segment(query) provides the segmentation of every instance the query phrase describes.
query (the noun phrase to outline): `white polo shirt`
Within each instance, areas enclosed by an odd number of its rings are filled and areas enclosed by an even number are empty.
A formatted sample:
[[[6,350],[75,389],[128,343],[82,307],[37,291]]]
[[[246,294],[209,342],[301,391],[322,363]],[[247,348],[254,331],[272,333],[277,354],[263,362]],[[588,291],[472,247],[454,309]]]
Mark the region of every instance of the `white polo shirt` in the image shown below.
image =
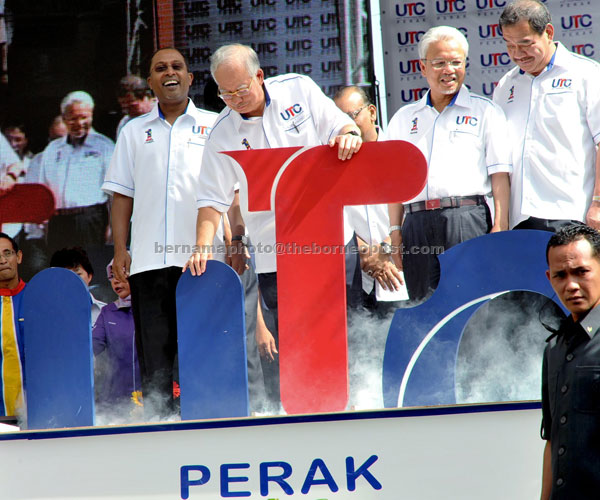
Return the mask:
[[[158,106],[149,113],[131,120],[122,128],[102,189],[109,194],[118,193],[134,199],[132,219],[131,250],[132,257],[131,274],[173,266],[182,267],[188,259],[196,242],[196,192],[199,188],[202,157],[206,140],[217,116],[213,113],[196,108],[190,99],[185,113],[177,118],[172,127],[164,118]]]
[[[430,104],[429,92],[421,99],[398,110],[390,121],[386,131],[386,140],[405,140],[417,146],[426,158],[428,167],[427,183],[421,193],[407,203],[453,196],[485,195],[491,191],[491,174],[502,172],[511,172],[511,158],[506,119],[501,109],[490,100],[472,93],[463,85],[453,101],[440,113]]]
[[[66,208],[83,207],[104,203],[109,199],[101,188],[114,148],[113,140],[91,129],[81,145],[74,146],[67,141],[68,136],[56,139],[49,143],[43,152],[40,166],[39,181],[49,187],[53,193],[55,198],[56,208]]]
[[[592,60],[568,51],[561,43],[557,43],[557,48],[553,59],[543,72],[536,77],[521,71],[517,66],[503,76],[494,92],[494,101],[502,107],[507,117],[514,154],[513,160],[514,168],[511,185],[511,227],[531,216],[546,219],[573,219],[585,222],[586,213],[592,199],[595,176],[595,146],[600,139],[600,65]]]
[[[276,272],[276,254],[273,249],[275,244],[275,218],[274,211],[248,212],[248,191],[246,177],[239,164],[229,157],[219,153],[222,151],[320,145],[325,144],[345,126],[354,122],[333,103],[309,77],[296,74],[286,74],[264,80],[267,100],[263,116],[258,118],[245,119],[237,112],[226,107],[218,117],[206,146],[202,168],[203,180],[197,192],[197,208],[211,206],[221,212],[226,212],[233,200],[235,188],[239,185],[242,215],[255,250],[257,273]]]

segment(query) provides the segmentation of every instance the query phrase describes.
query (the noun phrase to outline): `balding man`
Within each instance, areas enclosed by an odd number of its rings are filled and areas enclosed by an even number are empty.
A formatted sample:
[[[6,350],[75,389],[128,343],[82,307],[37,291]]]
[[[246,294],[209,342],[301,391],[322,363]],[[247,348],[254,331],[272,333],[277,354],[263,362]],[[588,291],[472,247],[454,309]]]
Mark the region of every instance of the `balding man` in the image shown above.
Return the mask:
[[[600,157],[597,153],[597,147],[600,142],[600,64],[581,55],[571,52],[562,44],[554,40],[555,33],[548,8],[542,2],[535,0],[518,0],[506,6],[499,21],[508,53],[516,66],[500,79],[494,93],[494,101],[503,108],[507,118],[513,146],[514,162],[511,190],[511,227],[518,229],[534,229],[554,231],[575,221],[580,221],[598,229],[600,225]]]
[[[55,197],[56,213],[49,221],[48,230],[48,245],[50,253],[68,246],[97,247],[104,245],[108,224],[107,195],[100,189],[114,149],[114,143],[107,137],[95,131],[92,126],[94,106],[94,101],[88,93],[81,91],[68,93],[61,103],[61,113],[67,129],[67,135],[49,143],[42,155],[38,180],[50,188]]]
[[[102,188],[113,196],[112,227],[115,251],[113,265],[114,276],[121,282],[129,278],[144,401],[145,417],[166,417],[176,412],[173,396],[174,362],[177,351],[176,285],[195,239],[196,207],[196,191],[200,182],[200,168],[206,140],[217,115],[195,107],[188,95],[193,77],[181,52],[173,47],[157,50],[151,60],[148,84],[158,99],[158,104],[147,114],[127,123],[119,134],[115,151]],[[127,248],[130,219],[132,225],[130,257]]]
[[[384,204],[372,205],[348,206],[344,209],[346,226],[356,234],[359,250],[361,273],[361,305],[367,309],[382,315],[394,311],[397,305],[395,301],[405,298],[399,287],[404,283],[403,276],[391,260],[391,241],[388,234],[389,222],[388,207]],[[363,88],[356,86],[348,86],[339,90],[334,97],[334,101],[339,108],[352,118],[360,129],[364,142],[373,142],[382,139],[382,131],[377,125],[377,108],[371,102]],[[346,243],[353,236],[346,233]]]
[[[319,145],[327,144],[338,149],[338,157],[342,160],[350,159],[359,149],[362,143],[360,130],[353,121],[334,104],[308,76],[289,74],[265,79],[257,55],[251,47],[237,44],[220,47],[211,57],[211,73],[218,86],[220,96],[227,106],[221,113],[211,133],[203,160],[203,182],[198,192],[197,249],[209,248],[222,212],[229,212],[234,243],[244,246],[246,229],[254,245],[275,248],[275,216],[273,211],[248,212],[247,181],[241,167],[229,157],[222,155],[220,151]],[[277,300],[276,253],[256,253],[256,271],[258,275],[260,293],[266,305],[264,316],[273,338],[259,340],[268,395],[272,403],[279,404],[279,369],[277,355]],[[209,253],[201,251],[192,255],[188,263],[194,275],[204,272]],[[239,205],[236,190],[239,184]],[[294,114],[290,114],[290,106],[294,107]]]

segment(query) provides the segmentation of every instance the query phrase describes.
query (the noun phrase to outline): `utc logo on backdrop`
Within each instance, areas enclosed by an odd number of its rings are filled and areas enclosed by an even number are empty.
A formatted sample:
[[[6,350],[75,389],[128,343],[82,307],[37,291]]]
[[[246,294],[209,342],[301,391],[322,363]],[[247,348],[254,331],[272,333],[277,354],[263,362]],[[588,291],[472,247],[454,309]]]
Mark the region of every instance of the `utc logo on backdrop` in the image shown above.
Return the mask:
[[[449,14],[462,13],[466,8],[465,4],[465,0],[436,0],[435,6],[437,14]]]
[[[572,32],[575,31],[584,31],[587,29],[592,27],[592,16],[589,14],[576,14],[569,16],[561,16],[561,25],[562,29]]]
[[[408,3],[401,4],[397,3],[395,9],[396,15],[399,17],[406,18],[425,17],[426,11],[426,7],[424,2],[406,2]]]

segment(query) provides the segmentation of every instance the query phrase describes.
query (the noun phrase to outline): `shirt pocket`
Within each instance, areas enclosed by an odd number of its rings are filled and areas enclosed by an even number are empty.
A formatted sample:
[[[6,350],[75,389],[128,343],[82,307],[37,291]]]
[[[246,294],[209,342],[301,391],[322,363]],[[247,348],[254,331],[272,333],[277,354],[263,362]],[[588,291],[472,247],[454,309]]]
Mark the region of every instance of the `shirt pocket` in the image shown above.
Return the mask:
[[[575,377],[573,389],[573,406],[577,412],[588,413],[600,414],[600,366],[578,366],[575,370]]]

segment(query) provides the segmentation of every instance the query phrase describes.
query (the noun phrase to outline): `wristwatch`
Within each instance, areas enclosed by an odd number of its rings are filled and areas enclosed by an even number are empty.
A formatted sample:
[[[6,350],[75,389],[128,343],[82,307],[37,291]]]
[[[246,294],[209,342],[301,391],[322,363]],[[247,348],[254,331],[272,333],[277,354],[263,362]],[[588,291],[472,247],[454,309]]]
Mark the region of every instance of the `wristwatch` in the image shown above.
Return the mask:
[[[347,132],[346,131],[345,135],[355,135],[353,136],[361,137],[361,136],[358,132],[354,130],[351,130]]]
[[[391,244],[385,241],[380,243],[381,252],[385,255],[391,255],[393,252],[393,248]]]
[[[235,235],[237,236],[233,236],[231,240],[233,244],[233,242],[240,241],[244,246],[248,246],[249,244],[248,238],[244,235]]]

